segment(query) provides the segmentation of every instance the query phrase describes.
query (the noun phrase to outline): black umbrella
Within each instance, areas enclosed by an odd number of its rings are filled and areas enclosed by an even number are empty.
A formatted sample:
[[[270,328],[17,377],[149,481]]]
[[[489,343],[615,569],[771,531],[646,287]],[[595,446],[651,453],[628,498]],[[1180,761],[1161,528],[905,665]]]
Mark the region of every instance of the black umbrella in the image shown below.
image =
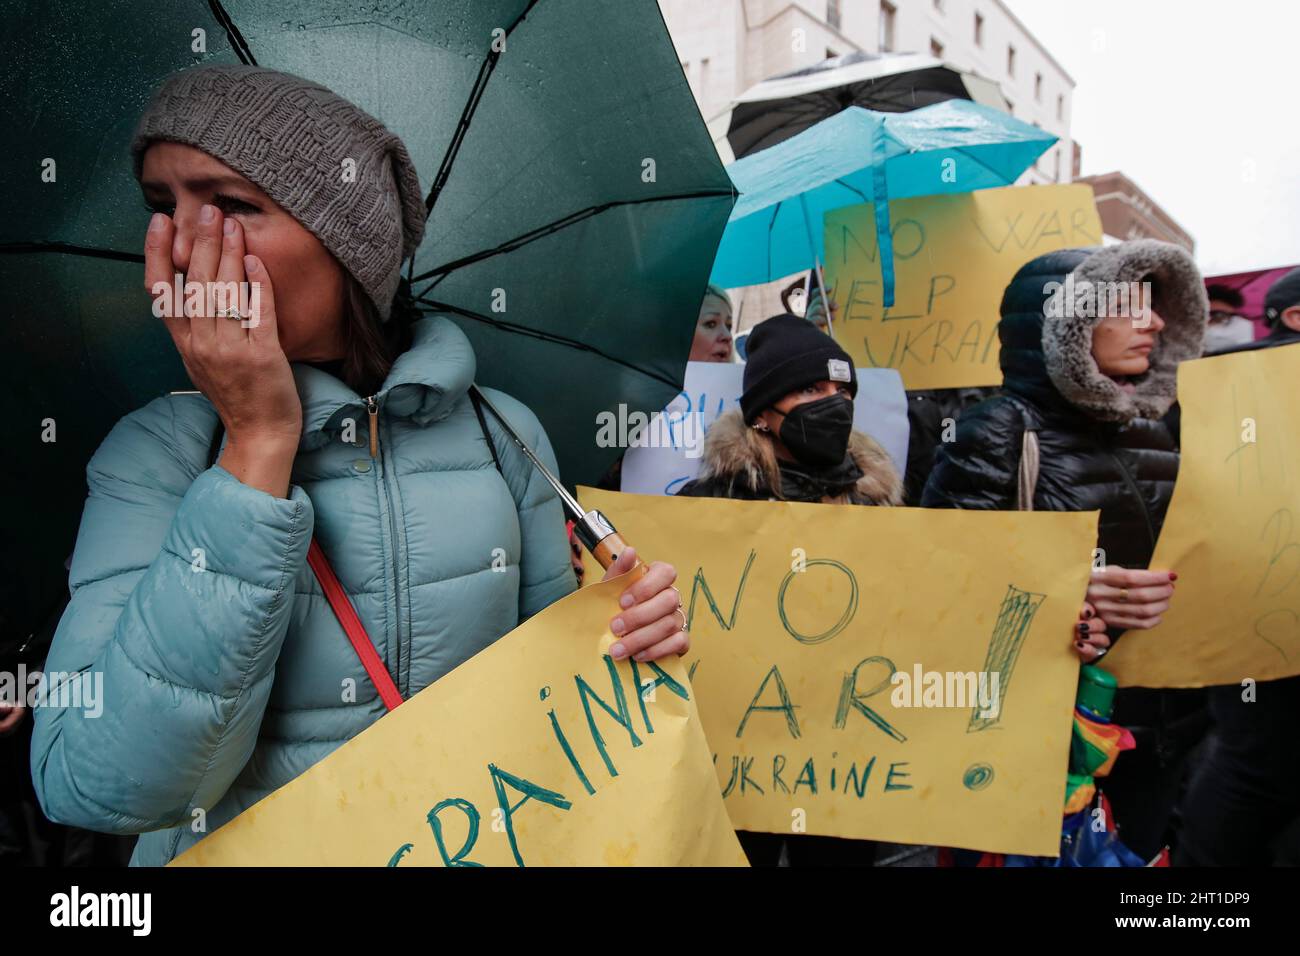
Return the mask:
[[[913,53],[872,54],[857,52],[827,59],[811,67],[769,78],[743,93],[733,105],[727,137],[737,159],[790,138],[830,116],[852,105],[880,112],[905,112],[950,99],[967,99],[1005,111],[1009,108],[996,83],[960,70],[932,56]]]

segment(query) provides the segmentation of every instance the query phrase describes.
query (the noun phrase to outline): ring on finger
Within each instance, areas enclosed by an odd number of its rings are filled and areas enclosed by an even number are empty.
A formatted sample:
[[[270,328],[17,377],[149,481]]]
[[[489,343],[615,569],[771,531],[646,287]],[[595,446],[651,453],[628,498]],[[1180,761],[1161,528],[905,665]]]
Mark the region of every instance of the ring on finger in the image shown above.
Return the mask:
[[[216,317],[242,320],[244,317],[236,307],[225,308],[217,309],[215,313]]]
[[[1128,589],[1122,587],[1118,596],[1118,600],[1121,602],[1128,602]]]
[[[679,614],[682,619],[682,624],[679,630],[686,633],[688,624],[687,617],[680,605],[679,606],[674,613]]]

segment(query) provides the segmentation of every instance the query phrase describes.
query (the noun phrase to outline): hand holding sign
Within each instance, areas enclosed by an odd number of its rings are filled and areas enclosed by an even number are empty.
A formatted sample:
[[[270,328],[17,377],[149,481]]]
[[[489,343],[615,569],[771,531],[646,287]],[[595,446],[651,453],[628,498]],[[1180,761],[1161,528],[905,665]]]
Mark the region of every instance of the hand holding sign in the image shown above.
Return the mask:
[[[680,613],[681,601],[679,592],[673,585],[677,576],[675,568],[663,562],[655,562],[648,566],[639,562],[634,549],[628,546],[606,570],[604,581],[608,581],[637,567],[644,569],[620,596],[619,602],[622,612],[611,621],[611,631],[621,639],[610,647],[610,656],[617,661],[632,655],[637,662],[648,662],[673,654],[680,656],[689,650],[690,642],[685,614]]]

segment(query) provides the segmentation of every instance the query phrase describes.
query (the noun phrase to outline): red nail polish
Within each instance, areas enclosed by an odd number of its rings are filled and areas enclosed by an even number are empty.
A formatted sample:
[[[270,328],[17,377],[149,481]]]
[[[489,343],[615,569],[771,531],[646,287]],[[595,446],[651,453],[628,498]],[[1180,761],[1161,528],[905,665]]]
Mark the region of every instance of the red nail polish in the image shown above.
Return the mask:
[[[1178,576],[1176,572],[1170,572],[1170,582],[1177,580]]]

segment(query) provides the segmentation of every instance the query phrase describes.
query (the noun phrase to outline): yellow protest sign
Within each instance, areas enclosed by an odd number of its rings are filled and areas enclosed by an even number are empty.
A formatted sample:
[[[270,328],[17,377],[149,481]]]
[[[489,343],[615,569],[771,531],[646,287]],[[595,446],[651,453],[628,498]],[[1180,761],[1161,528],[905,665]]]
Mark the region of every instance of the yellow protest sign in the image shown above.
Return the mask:
[[[1078,662],[1070,636],[1087,586],[1097,513],[1010,513],[949,511],[642,496],[582,489],[584,505],[604,510],[643,556],[675,563],[694,644],[688,659],[722,794],[736,829],[827,835],[1054,856],[1058,851]]]
[[[1172,499],[1150,567],[1177,571],[1178,577],[1169,609],[1156,629],[1126,633],[1104,662],[1123,686],[1194,687],[1267,680],[1300,674],[1300,433],[1294,421],[1300,405],[1300,347],[1290,346],[1186,362],[1178,368],[1178,390],[1181,406],[1181,463]]]
[[[289,784],[258,803],[175,860],[172,865],[746,865],[723,806],[684,665],[676,658],[656,664],[615,663],[604,653],[614,638],[608,627],[625,579],[592,586],[555,604],[402,705]]]
[[[1090,186],[1078,184],[991,189],[962,194],[911,198],[890,202],[896,289],[894,307],[882,308],[881,271],[872,203],[847,207],[825,215],[826,278],[839,308],[833,334],[860,367],[896,367],[907,389],[1000,385],[998,329],[1000,303],[1007,284],[1020,267],[1038,255],[1064,248],[1101,245],[1102,230]]]

